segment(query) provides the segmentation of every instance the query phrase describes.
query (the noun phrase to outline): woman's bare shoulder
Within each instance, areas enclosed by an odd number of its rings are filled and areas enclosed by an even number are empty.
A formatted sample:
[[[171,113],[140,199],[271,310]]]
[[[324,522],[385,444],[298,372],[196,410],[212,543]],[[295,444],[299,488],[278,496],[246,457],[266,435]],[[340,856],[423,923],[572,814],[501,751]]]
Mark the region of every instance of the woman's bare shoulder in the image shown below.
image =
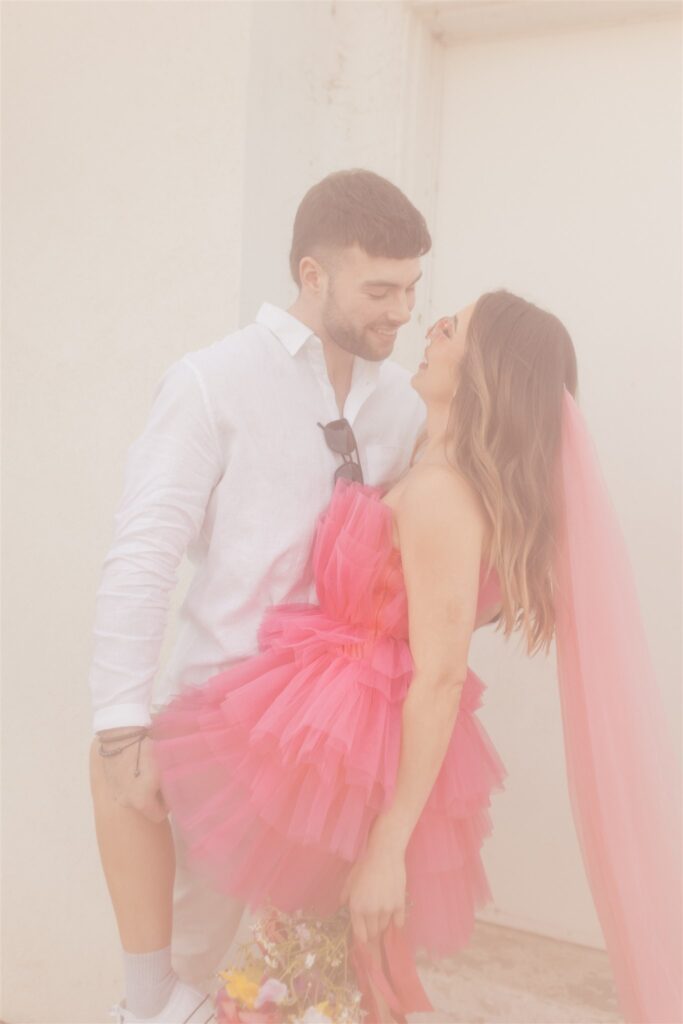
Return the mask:
[[[430,515],[428,510],[447,509],[449,514],[468,511],[478,516],[482,513],[479,497],[471,482],[445,460],[418,463],[385,495],[384,500],[399,516],[406,517]]]

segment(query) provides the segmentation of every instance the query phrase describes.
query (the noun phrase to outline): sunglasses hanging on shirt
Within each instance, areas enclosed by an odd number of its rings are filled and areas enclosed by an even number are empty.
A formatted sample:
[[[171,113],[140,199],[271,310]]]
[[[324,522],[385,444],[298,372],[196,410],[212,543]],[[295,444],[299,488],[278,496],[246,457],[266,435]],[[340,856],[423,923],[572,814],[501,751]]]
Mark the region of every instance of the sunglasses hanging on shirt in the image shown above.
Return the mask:
[[[343,458],[343,462],[336,471],[334,477],[335,483],[338,479],[343,478],[363,484],[364,482],[357,444],[351,425],[346,419],[342,418],[324,425],[319,422],[317,424],[323,431],[326,443],[329,449]]]

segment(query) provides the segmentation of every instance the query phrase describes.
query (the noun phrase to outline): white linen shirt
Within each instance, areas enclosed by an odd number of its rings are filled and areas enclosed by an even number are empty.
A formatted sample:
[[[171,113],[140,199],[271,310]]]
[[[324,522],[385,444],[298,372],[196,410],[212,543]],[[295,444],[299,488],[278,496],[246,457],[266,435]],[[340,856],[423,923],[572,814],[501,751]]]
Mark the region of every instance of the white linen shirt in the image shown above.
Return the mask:
[[[127,451],[122,498],[116,511],[114,539],[105,559],[95,601],[92,662],[89,677],[95,731],[122,725],[149,725],[155,705],[163,704],[186,683],[200,684],[236,660],[257,652],[257,632],[266,607],[283,602],[316,601],[310,554],[316,523],[332,494],[334,473],[342,458],[328,449],[318,424],[340,418],[320,339],[308,327],[285,311],[264,303],[254,323],[171,363],[158,383],[146,427]],[[351,387],[342,413],[354,428],[366,484],[384,484],[406,469],[414,443],[425,419],[425,405],[409,384],[410,373],[391,361],[371,362],[355,356]],[[197,567],[180,610],[178,635],[152,697],[172,593],[184,553]]]

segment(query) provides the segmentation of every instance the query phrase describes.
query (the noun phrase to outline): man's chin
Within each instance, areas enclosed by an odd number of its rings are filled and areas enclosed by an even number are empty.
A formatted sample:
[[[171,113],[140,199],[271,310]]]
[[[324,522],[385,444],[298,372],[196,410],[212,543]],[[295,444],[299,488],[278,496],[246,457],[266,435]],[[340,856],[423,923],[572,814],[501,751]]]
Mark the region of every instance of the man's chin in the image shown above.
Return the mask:
[[[390,346],[386,346],[382,351],[378,346],[374,345],[364,344],[356,349],[355,354],[369,362],[381,362],[388,358],[392,353],[394,348],[393,344]]]
[[[370,331],[366,338],[366,343],[364,347],[367,353],[364,357],[369,360],[380,361],[389,357],[393,352],[397,337],[397,331],[389,335],[383,335],[376,331]]]
[[[376,350],[367,351],[363,356],[366,361],[373,362],[380,362],[385,360],[393,354],[393,345],[385,351],[380,353]]]
[[[392,349],[396,341],[398,333],[398,329],[394,329],[393,331],[389,331],[374,329],[370,329],[370,332],[374,338],[381,344],[385,345],[389,345]]]

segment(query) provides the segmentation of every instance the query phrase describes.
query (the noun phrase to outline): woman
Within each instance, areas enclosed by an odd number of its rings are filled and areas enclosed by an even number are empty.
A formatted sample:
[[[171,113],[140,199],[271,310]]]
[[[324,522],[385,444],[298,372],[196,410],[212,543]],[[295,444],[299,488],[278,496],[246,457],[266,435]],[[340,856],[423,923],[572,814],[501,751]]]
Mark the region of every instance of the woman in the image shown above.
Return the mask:
[[[600,517],[575,511],[577,479],[585,486],[581,498],[604,510],[604,497],[587,487],[583,463],[567,476],[570,456],[587,454],[575,408],[576,360],[570,337],[557,318],[506,292],[496,292],[435,325],[413,384],[428,406],[427,434],[417,462],[387,494],[342,479],[315,535],[314,562],[319,606],[278,606],[265,617],[260,636],[262,653],[177,696],[157,717],[151,730],[165,798],[196,862],[203,866],[216,886],[257,907],[268,898],[285,910],[302,906],[324,915],[348,901],[355,937],[376,952],[389,924],[402,930],[411,947],[437,955],[453,953],[467,942],[477,908],[490,898],[479,849],[490,828],[490,791],[501,787],[506,771],[474,714],[484,686],[466,667],[473,628],[498,617],[505,635],[520,629],[530,653],[546,647],[557,634],[570,789],[586,864],[612,961],[624,1015],[629,1020],[658,1020],[679,1005],[674,908],[678,876],[661,824],[675,809],[665,798],[665,732],[657,715],[656,691],[646,694],[650,717],[633,724],[636,689],[608,691],[617,647],[632,641],[618,615],[615,635],[595,639],[586,606],[594,587],[575,524]],[[614,730],[590,732],[585,699],[620,698]],[[623,794],[628,777],[620,771],[628,760],[639,769],[639,791]],[[372,991],[381,1020],[395,1020],[380,984]],[[617,585],[620,552],[614,552],[605,575]],[[635,893],[632,884],[640,868],[651,874]],[[624,747],[607,743],[619,726]],[[610,620],[603,601],[601,619]]]

